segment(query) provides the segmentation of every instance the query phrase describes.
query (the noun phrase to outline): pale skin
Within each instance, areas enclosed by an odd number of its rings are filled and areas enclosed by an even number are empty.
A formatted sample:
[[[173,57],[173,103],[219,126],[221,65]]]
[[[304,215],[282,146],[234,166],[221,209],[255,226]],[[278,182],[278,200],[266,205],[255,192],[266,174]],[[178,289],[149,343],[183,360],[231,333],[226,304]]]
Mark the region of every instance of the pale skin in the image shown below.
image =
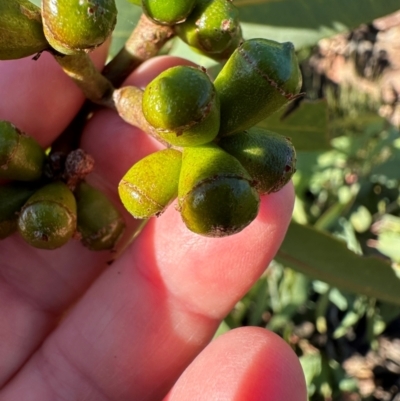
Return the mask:
[[[0,401],[99,401],[166,400],[305,401],[307,397],[303,374],[296,355],[282,339],[265,329],[248,327],[234,330],[210,343],[220,322],[255,282],[275,255],[284,237],[292,212],[294,197],[292,184],[288,184],[280,192],[263,197],[258,218],[240,234],[222,239],[211,239],[195,235],[186,229],[173,205],[161,217],[151,219],[137,239],[125,249],[112,265],[106,263],[114,257],[108,252],[92,253],[75,240],[55,251],[38,250],[26,245],[17,234],[0,242]],[[83,96],[47,53],[37,61],[25,60],[0,62],[0,119],[8,120],[37,139],[44,146],[48,146],[71,120],[83,102]],[[162,147],[154,139],[124,122],[111,109],[98,112],[85,128],[81,146],[96,159],[96,168],[87,180],[118,202],[116,190],[119,180],[135,161]],[[145,63],[127,81],[142,87],[165,68],[185,63],[182,59],[161,57]],[[124,211],[127,224],[127,238],[139,224]],[[99,69],[104,62],[106,49],[98,49],[93,56]]]

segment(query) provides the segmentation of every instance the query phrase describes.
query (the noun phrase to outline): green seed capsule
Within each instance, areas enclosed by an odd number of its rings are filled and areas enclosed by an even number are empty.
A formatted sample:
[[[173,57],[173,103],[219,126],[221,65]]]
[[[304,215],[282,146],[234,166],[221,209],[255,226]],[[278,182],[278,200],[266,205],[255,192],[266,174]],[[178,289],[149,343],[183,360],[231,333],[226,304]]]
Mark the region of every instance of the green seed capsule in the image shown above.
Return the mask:
[[[257,215],[260,201],[257,191],[253,187],[252,179],[246,171],[236,159],[214,144],[208,144],[200,147],[184,148],[183,153],[182,169],[179,184],[179,204],[181,215],[187,227],[193,232],[210,237],[222,237],[238,233],[254,220]]]
[[[16,59],[26,57],[42,51],[50,47],[43,33],[43,29],[40,9],[29,1],[25,0],[0,0],[0,59],[5,60]]]
[[[48,41],[54,49],[61,53],[69,55],[84,52],[88,52],[99,46],[111,35],[116,23],[117,10],[114,0],[42,0],[42,10],[44,30],[45,35]]]
[[[60,182],[54,182],[43,187],[33,194],[22,208],[18,221],[18,230],[26,242],[34,247],[42,249],[55,249],[60,247],[68,242],[74,234],[76,230],[77,211],[75,198],[73,194],[66,185]]]
[[[239,20],[239,14],[237,9],[232,2],[225,0],[198,0],[194,9],[185,22],[176,26],[175,30],[182,40],[203,54],[219,61],[228,59],[241,42],[242,36]]]
[[[169,143],[176,146],[197,146],[212,141],[218,133],[220,121],[219,102],[214,86],[205,72],[197,68],[185,66],[177,66],[164,71],[149,84],[144,91],[142,105],[145,118],[156,130],[160,137]]]
[[[12,183],[0,186],[0,239],[4,239],[16,231],[17,227],[18,213],[29,198],[35,192],[34,188],[25,184],[17,183]]]
[[[164,25],[174,25],[184,21],[192,10],[197,0],[142,0],[142,7],[145,14],[155,22]]]
[[[45,153],[38,143],[32,138],[21,132],[11,123],[4,121],[0,121],[0,178],[5,179],[25,181],[31,181],[41,178],[45,158]]]
[[[100,191],[92,187],[83,181],[77,189],[75,194],[77,200],[78,230],[81,235],[81,240],[84,246],[94,251],[109,250],[114,249],[116,244],[121,237],[124,231],[125,225],[121,215],[109,199]]]
[[[166,149],[154,153],[144,158],[135,164],[126,174],[122,179],[119,185],[119,195],[125,207],[135,218],[143,219],[161,214],[172,201],[176,198],[178,190],[178,184],[182,160],[182,153],[173,149]]]
[[[267,39],[252,39],[243,43],[232,55],[218,75],[214,83],[220,98],[221,108],[221,120],[220,135],[225,135],[250,128],[279,109],[297,96],[301,87],[301,74],[296,57],[293,45],[288,42],[281,44]]]
[[[272,132],[259,128],[255,127],[246,131],[238,133],[223,138],[218,142],[219,146],[238,160],[250,174],[252,178],[256,183],[255,187],[260,194],[275,192],[279,191],[290,179],[295,172],[296,154],[291,141],[287,138]]]

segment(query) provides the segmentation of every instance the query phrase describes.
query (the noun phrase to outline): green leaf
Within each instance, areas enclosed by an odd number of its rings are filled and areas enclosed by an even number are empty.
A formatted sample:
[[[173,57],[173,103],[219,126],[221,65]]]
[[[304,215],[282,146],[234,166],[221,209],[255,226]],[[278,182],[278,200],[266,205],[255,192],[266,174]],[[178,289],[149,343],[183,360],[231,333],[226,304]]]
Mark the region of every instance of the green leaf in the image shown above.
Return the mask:
[[[115,0],[117,7],[118,11],[117,24],[113,33],[112,38],[112,42],[110,50],[110,56],[112,57],[123,47],[126,40],[129,36],[135,27],[142,13],[142,9],[132,4],[136,2],[134,1],[130,2],[126,0]]]
[[[257,125],[286,136],[290,137],[297,151],[308,151],[325,150],[330,149],[328,134],[327,107],[326,101],[322,100],[313,102],[307,101],[302,101],[297,109],[290,113],[285,117],[286,109],[274,114]]]
[[[245,38],[262,37],[282,42],[287,41],[293,42],[297,48],[314,45],[319,40],[354,28],[363,23],[368,23],[375,19],[399,10],[399,0],[301,0],[235,0],[234,4],[239,8],[243,31]]]
[[[308,390],[309,396],[313,395],[317,389],[315,383],[315,379],[321,376],[322,368],[322,359],[320,353],[316,353],[314,354],[307,354],[303,355],[299,358],[304,374]]]
[[[225,320],[223,320],[220,324],[215,334],[214,335],[214,339],[227,332],[231,330],[230,326],[227,324]]]
[[[216,68],[219,64],[214,60],[210,58],[195,51],[178,37],[174,38],[172,43],[172,47],[168,54],[175,56],[184,58],[191,61],[196,64],[200,65],[205,68],[210,69],[208,68],[212,67]],[[214,77],[216,77],[217,73],[210,74]]]
[[[300,225],[295,223],[291,223],[285,239],[277,255],[278,262],[319,280],[324,281],[336,287],[383,300],[400,305],[400,281],[389,264],[377,258],[359,256],[347,249],[344,243],[327,234],[318,231],[310,227]]]

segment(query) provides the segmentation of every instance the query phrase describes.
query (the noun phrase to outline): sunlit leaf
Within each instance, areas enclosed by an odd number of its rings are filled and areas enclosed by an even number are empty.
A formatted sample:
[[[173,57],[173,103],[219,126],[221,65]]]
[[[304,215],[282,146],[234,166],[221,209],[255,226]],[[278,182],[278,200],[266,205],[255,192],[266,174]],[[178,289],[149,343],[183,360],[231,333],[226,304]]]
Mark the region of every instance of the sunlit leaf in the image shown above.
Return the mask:
[[[236,0],[234,3],[239,9],[245,38],[261,37],[276,40],[280,42],[290,41],[294,43],[297,48],[313,45],[322,38],[331,36],[338,33],[352,29],[363,23],[368,23],[375,19],[399,10],[399,4],[398,0],[319,0]]]
[[[300,225],[295,223],[291,223],[286,237],[277,255],[277,260],[283,264],[312,277],[326,282],[336,287],[383,300],[400,305],[400,281],[389,264],[382,260],[372,257],[363,257],[355,254],[348,249],[344,243],[327,234],[318,231],[310,227]]]
[[[330,148],[328,136],[327,105],[325,101],[316,101],[314,102],[304,101],[300,103],[299,107],[285,117],[286,109],[274,114],[257,125],[286,136],[290,137],[297,151],[308,151],[325,150]]]

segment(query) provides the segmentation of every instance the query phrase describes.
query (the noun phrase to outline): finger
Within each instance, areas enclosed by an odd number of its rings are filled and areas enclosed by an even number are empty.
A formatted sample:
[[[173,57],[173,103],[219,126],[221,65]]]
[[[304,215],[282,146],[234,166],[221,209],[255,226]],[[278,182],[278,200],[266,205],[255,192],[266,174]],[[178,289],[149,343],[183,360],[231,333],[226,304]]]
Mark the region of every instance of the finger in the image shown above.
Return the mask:
[[[61,248],[53,251],[41,250],[27,246],[17,234],[0,242],[0,302],[8,307],[0,309],[0,321],[5,323],[0,325],[0,386],[4,384],[20,367],[54,327],[57,323],[60,314],[78,299],[96,277],[107,267],[109,262],[114,256],[108,252],[92,252],[85,248],[77,241],[73,240]],[[63,128],[66,113],[72,119],[73,113],[66,109],[65,101],[72,109],[76,108],[74,101],[81,105],[84,97],[75,89],[75,84],[64,75],[57,64],[43,54],[39,70],[31,59],[21,60],[22,68],[16,61],[8,65],[0,63],[0,71],[5,71],[0,77],[0,85],[7,86],[7,76],[11,81],[13,68],[17,76],[24,68],[34,82],[26,78],[22,83],[25,89],[15,88],[19,92],[22,113],[13,115],[13,110],[9,107],[15,100],[11,95],[11,103],[0,109],[4,118],[10,119],[19,126],[27,123],[43,142],[51,141]],[[117,183],[131,163],[155,149],[156,145],[150,138],[122,121],[117,114],[106,110],[94,118],[88,128],[87,150],[94,153],[96,168],[91,181],[102,178],[100,187],[113,195],[114,202],[118,205],[119,200],[116,194]],[[141,85],[163,69],[182,61],[176,58],[168,59],[163,58],[159,63],[152,61],[148,69],[144,66],[134,73],[131,79]],[[47,107],[50,98],[55,110],[48,119],[38,119],[38,116],[48,116],[40,109]],[[137,224],[122,207],[128,225],[127,236],[134,230]],[[34,94],[39,88],[48,95],[37,98],[32,95],[28,100],[28,86]],[[104,58],[105,48],[100,53],[95,53],[98,65]],[[135,141],[136,146],[130,146],[135,130],[139,136]],[[40,131],[44,121],[48,121],[49,130]],[[108,157],[102,156],[108,152]],[[38,73],[45,73],[44,77]]]
[[[201,352],[180,377],[169,394],[164,401],[188,401],[238,400],[255,401],[307,401],[307,394],[304,376],[298,358],[288,345],[277,335],[264,329],[252,327],[248,327],[233,330],[219,337],[209,345]]]
[[[158,400],[164,397],[185,368],[211,339],[220,321],[259,277],[276,253],[289,223],[294,199],[292,185],[287,185],[280,192],[264,197],[258,218],[239,234],[221,239],[210,239],[193,234],[185,228],[178,213],[171,207],[160,218],[151,220],[127,252],[99,277],[61,325],[56,329],[39,350],[5,389],[4,400],[22,399],[27,392],[34,392],[38,400],[45,401],[57,398],[95,400]]]
[[[3,95],[3,99],[0,105],[0,120],[6,120],[11,122],[29,135],[37,139],[42,146],[47,146],[61,133],[78,111],[83,103],[84,97],[81,91],[62,70],[52,56],[45,51],[36,61],[30,58],[0,62],[0,91]],[[92,53],[92,59],[98,68],[102,67],[106,59],[108,43]]]

